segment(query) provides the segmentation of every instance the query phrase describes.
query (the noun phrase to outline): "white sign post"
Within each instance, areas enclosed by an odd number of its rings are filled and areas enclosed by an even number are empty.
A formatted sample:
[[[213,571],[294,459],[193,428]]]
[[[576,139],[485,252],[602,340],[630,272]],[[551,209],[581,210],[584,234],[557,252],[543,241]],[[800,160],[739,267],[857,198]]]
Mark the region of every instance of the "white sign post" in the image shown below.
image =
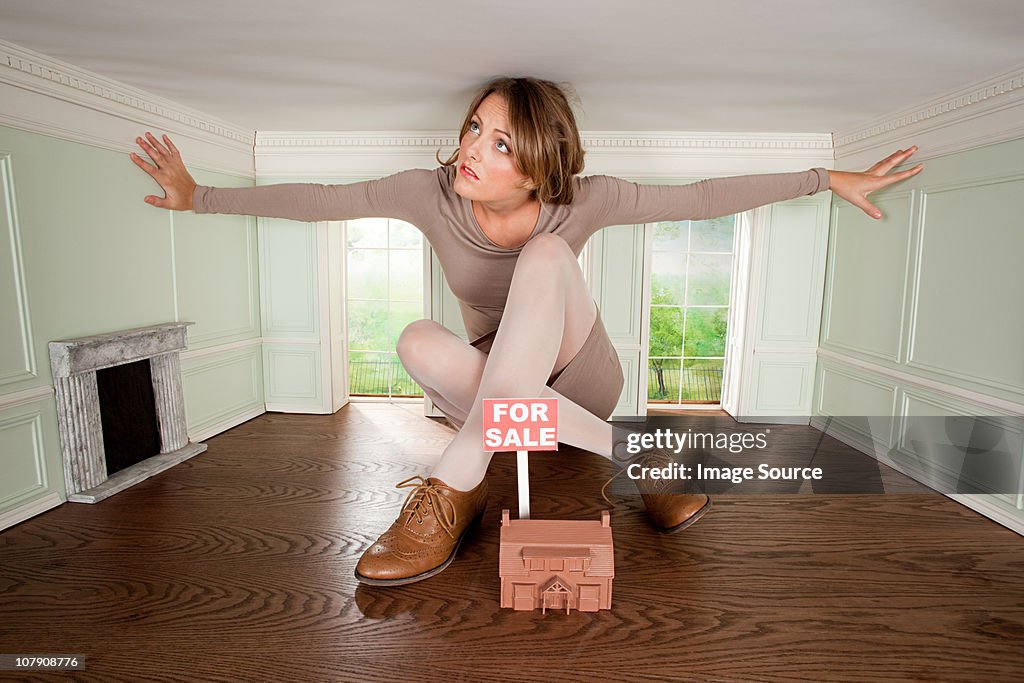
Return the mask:
[[[557,450],[557,399],[483,399],[483,432],[484,450],[488,452],[515,450],[517,455],[519,519],[529,519],[529,487],[528,456],[529,450]]]

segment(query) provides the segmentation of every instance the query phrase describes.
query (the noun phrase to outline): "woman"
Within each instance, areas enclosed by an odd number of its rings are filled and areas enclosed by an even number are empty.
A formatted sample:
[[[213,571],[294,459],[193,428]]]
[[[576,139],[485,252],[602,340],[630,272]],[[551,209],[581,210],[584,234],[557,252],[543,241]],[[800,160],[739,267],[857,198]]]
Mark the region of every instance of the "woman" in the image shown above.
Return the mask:
[[[398,485],[412,489],[395,523],[362,555],[355,572],[360,582],[398,586],[430,577],[450,565],[470,525],[481,517],[486,505],[486,471],[491,455],[482,450],[482,397],[537,396],[558,398],[559,440],[611,458],[613,428],[606,422],[621,392],[622,372],[576,259],[589,236],[604,226],[658,221],[711,218],[829,189],[877,219],[882,213],[865,198],[871,192],[917,174],[923,166],[890,175],[889,171],[909,158],[916,148],[901,150],[861,174],[815,169],[803,172],[716,179],[684,186],[640,185],[605,176],[580,177],[584,154],[573,113],[563,91],[551,82],[528,78],[500,78],[485,85],[477,94],[461,127],[459,149],[436,170],[410,170],[376,181],[343,185],[291,184],[238,189],[198,187],[166,134],[162,144],[150,133],[136,140],[152,163],[133,153],[130,158],[160,184],[166,197],[148,196],[145,201],[160,208],[279,217],[307,221],[377,216],[404,219],[421,229],[437,254],[462,311],[470,344],[428,319],[409,324],[400,337],[396,349],[404,366],[435,404],[460,428],[428,478],[415,477]],[[698,520],[710,507],[708,496],[644,490],[644,500],[655,528],[670,533]]]

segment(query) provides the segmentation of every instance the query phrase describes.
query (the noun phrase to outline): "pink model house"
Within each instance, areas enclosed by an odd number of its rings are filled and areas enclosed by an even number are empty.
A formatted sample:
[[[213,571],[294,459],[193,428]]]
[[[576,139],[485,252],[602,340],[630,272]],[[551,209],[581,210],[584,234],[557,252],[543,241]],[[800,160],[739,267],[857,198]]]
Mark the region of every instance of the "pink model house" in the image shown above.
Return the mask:
[[[613,543],[608,511],[602,512],[600,521],[511,519],[508,509],[502,511],[499,559],[499,575],[501,583],[501,607],[519,610],[548,609],[590,611],[610,609],[614,563]]]

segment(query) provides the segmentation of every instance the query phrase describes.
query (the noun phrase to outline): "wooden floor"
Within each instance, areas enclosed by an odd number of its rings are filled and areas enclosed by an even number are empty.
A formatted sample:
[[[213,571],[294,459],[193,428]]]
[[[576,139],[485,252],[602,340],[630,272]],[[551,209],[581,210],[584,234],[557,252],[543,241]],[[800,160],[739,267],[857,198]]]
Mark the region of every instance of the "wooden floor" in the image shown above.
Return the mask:
[[[96,505],[67,504],[0,533],[0,653],[72,653],[85,655],[88,669],[72,677],[89,681],[643,681],[698,680],[746,681],[896,680],[1019,681],[1024,673],[1024,539],[939,495],[721,496],[705,520],[679,535],[661,536],[648,527],[638,499],[627,499],[611,513],[617,559],[612,611],[599,613],[525,613],[499,609],[497,566],[500,509],[516,509],[514,456],[496,457],[489,475],[492,493],[484,523],[446,572],[416,585],[385,589],[357,585],[352,573],[359,554],[394,520],[405,492],[392,488],[400,479],[426,472],[452,435],[445,425],[422,417],[417,407],[357,403],[332,416],[265,415],[210,440],[208,452]],[[574,452],[531,456],[533,516],[596,519],[604,505],[599,493],[606,467],[597,455]],[[68,680],[71,674],[49,674],[37,680]]]

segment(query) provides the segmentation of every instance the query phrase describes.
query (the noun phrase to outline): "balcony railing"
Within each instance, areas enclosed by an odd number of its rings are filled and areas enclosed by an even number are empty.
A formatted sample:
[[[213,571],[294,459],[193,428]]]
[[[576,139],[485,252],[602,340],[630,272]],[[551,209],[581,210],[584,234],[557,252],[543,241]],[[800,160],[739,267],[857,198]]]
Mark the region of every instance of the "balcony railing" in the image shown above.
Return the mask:
[[[652,364],[649,368],[648,387],[648,400],[674,402],[680,400],[680,385],[682,389],[681,401],[720,402],[723,377],[722,368],[684,368],[681,372],[678,367],[665,367],[660,372]],[[422,390],[409,375],[398,359],[367,361],[353,361],[349,362],[350,382],[350,393],[354,395],[367,395],[388,396],[390,386],[390,396],[423,396]]]
[[[700,402],[720,402],[723,377],[722,368],[693,368],[665,367],[660,370],[652,364],[649,368],[648,387],[648,401],[664,401],[674,403],[680,400]]]
[[[423,396],[422,390],[406,371],[397,357],[388,360],[368,361],[349,361],[349,390],[351,395],[392,396],[418,397]]]

